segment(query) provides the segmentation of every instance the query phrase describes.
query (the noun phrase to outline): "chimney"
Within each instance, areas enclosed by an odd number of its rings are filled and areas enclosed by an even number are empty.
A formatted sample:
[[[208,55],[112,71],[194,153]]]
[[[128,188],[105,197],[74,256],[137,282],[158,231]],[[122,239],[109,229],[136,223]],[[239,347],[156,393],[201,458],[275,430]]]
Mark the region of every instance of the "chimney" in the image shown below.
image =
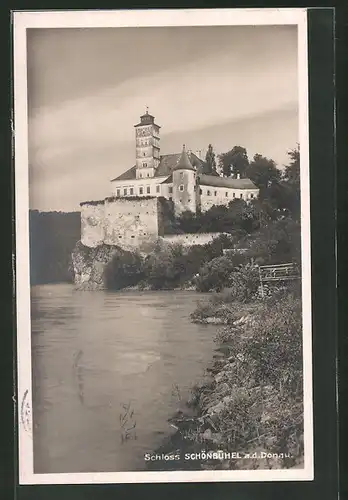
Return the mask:
[[[196,150],[195,153],[196,156],[200,159],[201,159],[201,151],[200,150]]]

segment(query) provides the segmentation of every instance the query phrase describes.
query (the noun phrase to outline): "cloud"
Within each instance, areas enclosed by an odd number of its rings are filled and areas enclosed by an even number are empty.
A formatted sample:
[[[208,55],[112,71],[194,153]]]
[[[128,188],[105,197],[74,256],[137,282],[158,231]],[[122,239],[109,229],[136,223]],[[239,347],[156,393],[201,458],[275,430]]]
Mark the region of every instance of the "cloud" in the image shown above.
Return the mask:
[[[123,59],[119,57],[113,76],[111,70],[107,80],[94,78],[92,87],[76,79],[78,72],[69,81],[69,73],[59,99],[59,86],[52,92],[54,76],[62,73],[65,66],[77,65],[84,49],[80,39],[78,51],[71,50],[71,57],[65,45],[63,50],[68,63],[63,59],[57,59],[58,69],[53,63],[51,70],[48,63],[59,37],[55,36],[55,41],[46,52],[41,39],[40,52],[32,51],[36,61],[30,81],[29,93],[36,89],[35,107],[29,106],[29,149],[31,201],[37,206],[78,206],[78,202],[87,198],[99,197],[107,188],[108,180],[134,164],[134,125],[147,104],[161,126],[163,153],[170,152],[166,148],[176,150],[183,142],[204,148],[209,132],[209,141],[223,148],[239,136],[258,148],[263,140],[272,157],[272,137],[279,137],[280,141],[273,149],[274,154],[293,145],[286,143],[291,134],[276,134],[276,128],[287,127],[288,117],[282,124],[281,119],[289,110],[296,114],[298,101],[296,39],[295,32],[276,30],[256,30],[254,38],[252,26],[245,31],[237,30],[231,38],[229,30],[221,31],[223,35],[219,41],[217,31],[209,49],[206,50],[201,30],[195,48],[195,57],[178,58],[172,46],[168,52],[174,56],[162,63],[167,53],[166,39],[163,37],[163,47],[150,54],[147,72],[143,60],[137,73],[137,62],[134,56],[134,49],[125,48]],[[261,118],[271,114],[278,115],[279,123],[270,122]],[[103,51],[93,50],[91,58],[103,57]],[[112,51],[108,50],[104,57],[112,64]],[[146,52],[139,49],[139,57],[147,57]],[[129,67],[127,60],[127,53],[133,54]],[[39,90],[52,98],[40,98]],[[175,43],[175,36],[171,36],[171,43]],[[40,56],[45,62],[40,67]],[[244,134],[237,134],[240,128]],[[158,35],[157,44],[162,39]],[[181,55],[184,46],[181,42]],[[198,145],[200,139],[205,143]]]
[[[134,134],[133,126],[145,104],[150,105],[150,111],[154,110],[165,134],[180,131],[185,134],[189,131],[227,122],[238,121],[277,109],[285,109],[297,102],[296,75],[292,67],[284,63],[274,71],[274,61],[270,60],[268,65],[257,69],[247,68],[243,71],[231,71],[228,57],[220,56],[180,66],[171,71],[163,71],[153,75],[127,80],[115,88],[103,89],[94,95],[66,102],[55,108],[46,107],[38,111],[30,120],[29,136],[31,157],[31,163],[41,162],[48,163],[54,159],[61,160],[70,152],[79,151],[83,154],[94,148],[106,147],[111,144],[121,144],[133,140]]]

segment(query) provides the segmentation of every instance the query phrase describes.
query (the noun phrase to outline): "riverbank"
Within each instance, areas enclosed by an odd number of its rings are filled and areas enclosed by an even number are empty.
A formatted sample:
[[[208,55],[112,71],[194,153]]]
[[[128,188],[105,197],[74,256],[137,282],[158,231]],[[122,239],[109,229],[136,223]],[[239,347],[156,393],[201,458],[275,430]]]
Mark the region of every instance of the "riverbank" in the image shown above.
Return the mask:
[[[291,468],[303,466],[303,413],[301,299],[296,290],[286,290],[264,301],[255,300],[249,303],[227,302],[225,296],[217,296],[199,305],[192,315],[192,321],[205,323],[211,317],[225,322],[214,339],[217,345],[216,353],[201,382],[194,387],[187,403],[187,410],[182,410],[169,421],[176,431],[156,453],[180,455],[180,460],[160,462],[165,470],[210,469],[221,470]],[[159,462],[152,462],[148,467],[155,470]]]

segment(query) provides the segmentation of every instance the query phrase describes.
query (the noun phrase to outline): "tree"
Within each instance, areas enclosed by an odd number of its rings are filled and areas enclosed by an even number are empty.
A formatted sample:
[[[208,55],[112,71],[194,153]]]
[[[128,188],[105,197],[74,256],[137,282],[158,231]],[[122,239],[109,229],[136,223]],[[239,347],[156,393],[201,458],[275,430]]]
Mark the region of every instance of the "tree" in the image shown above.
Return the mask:
[[[219,156],[219,161],[220,167],[225,177],[229,177],[233,174],[236,177],[238,173],[242,179],[246,177],[246,173],[249,163],[247,152],[245,148],[240,146],[234,146],[229,152],[223,153]]]
[[[259,154],[255,154],[247,169],[247,177],[253,181],[260,189],[260,196],[261,198],[265,197],[265,193],[267,189],[271,187],[273,183],[278,183],[281,177],[281,173],[279,169],[277,169],[275,162],[271,159],[269,159]]]
[[[213,175],[217,173],[216,170],[216,165],[215,154],[213,150],[213,146],[210,144],[209,144],[205,159],[206,161],[206,173],[209,174],[213,174]]]
[[[300,219],[300,198],[301,200],[300,191],[300,150],[298,144],[297,148],[290,150],[288,154],[290,160],[289,164],[285,168],[282,183],[282,187],[284,192],[283,201],[284,207],[289,210],[292,215],[295,219]]]
[[[293,149],[288,152],[288,155],[290,159],[290,162],[285,168],[283,176],[283,180],[291,184],[295,187],[300,187],[300,152],[299,145],[297,145],[297,148]]]

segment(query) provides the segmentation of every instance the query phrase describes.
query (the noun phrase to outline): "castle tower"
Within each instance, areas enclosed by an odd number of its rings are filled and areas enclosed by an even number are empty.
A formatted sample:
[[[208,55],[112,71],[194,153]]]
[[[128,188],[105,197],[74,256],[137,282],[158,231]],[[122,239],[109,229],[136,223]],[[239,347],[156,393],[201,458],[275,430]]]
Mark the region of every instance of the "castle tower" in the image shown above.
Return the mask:
[[[179,215],[183,212],[189,210],[195,213],[197,206],[196,196],[197,188],[197,176],[195,168],[192,165],[184,145],[182,153],[178,163],[173,170],[173,199],[175,214]]]
[[[140,123],[135,125],[136,141],[136,179],[143,178],[154,177],[156,169],[157,169],[160,161],[160,149],[159,142],[160,138],[159,134],[160,130],[160,126],[156,125],[154,121],[154,117],[148,113],[148,109],[146,109],[146,113],[140,117]]]

